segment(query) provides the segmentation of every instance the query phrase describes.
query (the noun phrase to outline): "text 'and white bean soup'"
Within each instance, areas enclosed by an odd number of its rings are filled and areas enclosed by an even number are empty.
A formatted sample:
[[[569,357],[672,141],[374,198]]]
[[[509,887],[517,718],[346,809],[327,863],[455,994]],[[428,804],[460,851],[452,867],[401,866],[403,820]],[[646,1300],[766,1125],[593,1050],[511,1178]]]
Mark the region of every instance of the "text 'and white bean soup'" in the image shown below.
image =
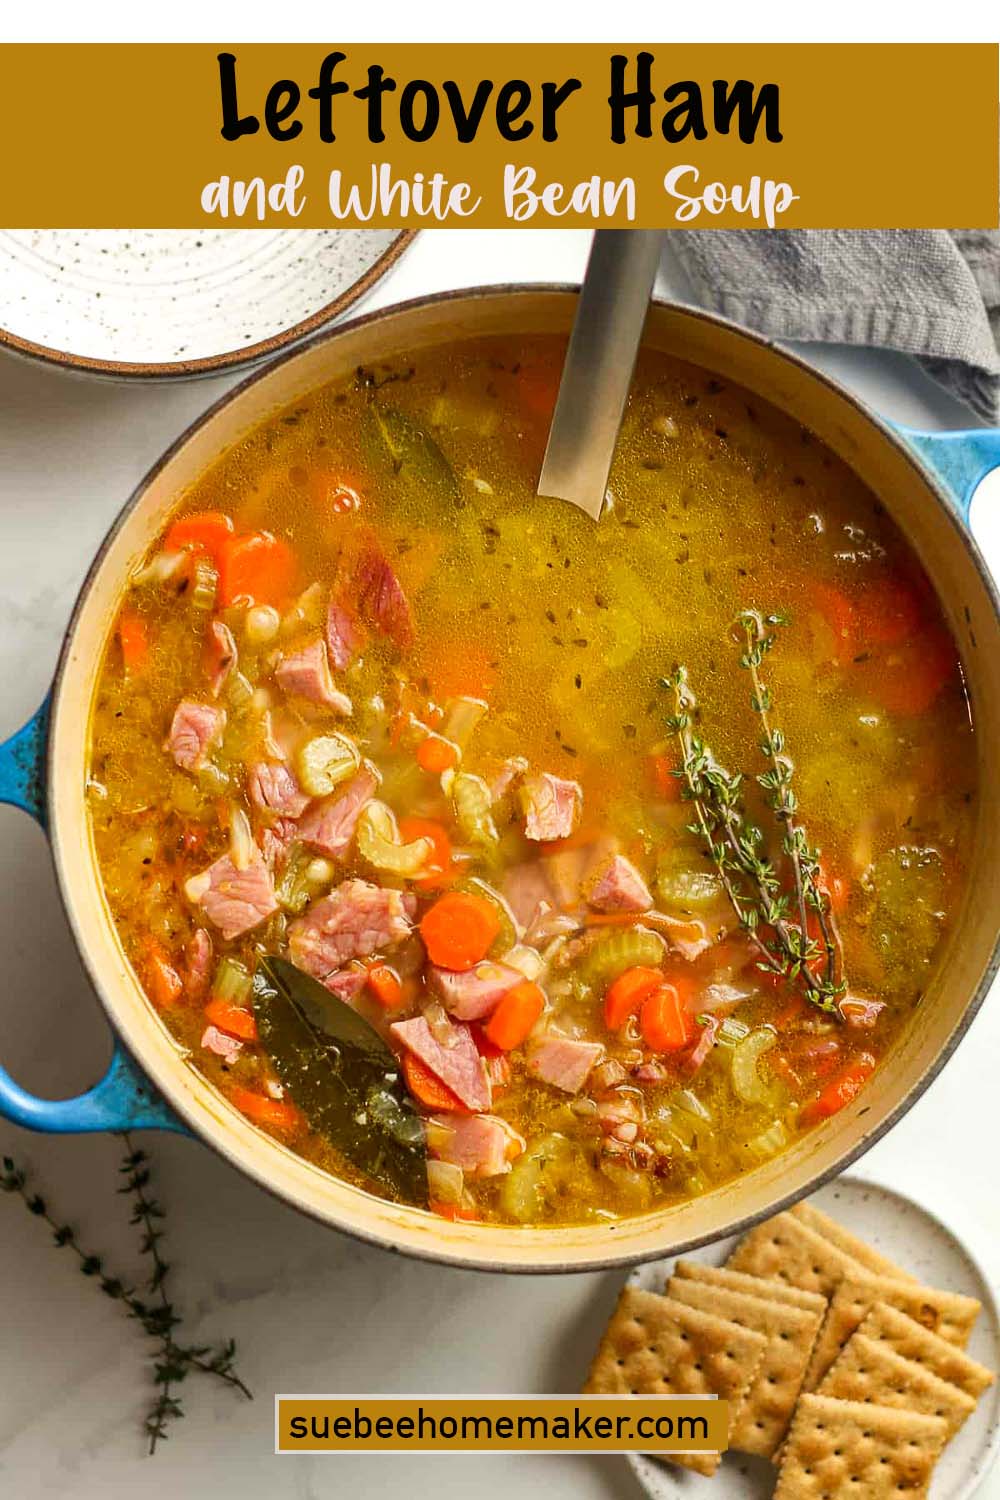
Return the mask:
[[[957,652],[919,565],[872,494],[811,435],[745,391],[664,355],[644,354],[635,379],[602,522],[533,495],[562,360],[562,341],[535,336],[455,344],[324,387],[255,429],[195,484],[132,579],[110,637],[93,711],[88,803],[104,890],[122,942],[148,997],[194,1065],[248,1118],[322,1168],[379,1194],[453,1218],[536,1225],[608,1220],[691,1198],[774,1157],[858,1095],[921,1001],[962,891],[975,812],[974,736]]]

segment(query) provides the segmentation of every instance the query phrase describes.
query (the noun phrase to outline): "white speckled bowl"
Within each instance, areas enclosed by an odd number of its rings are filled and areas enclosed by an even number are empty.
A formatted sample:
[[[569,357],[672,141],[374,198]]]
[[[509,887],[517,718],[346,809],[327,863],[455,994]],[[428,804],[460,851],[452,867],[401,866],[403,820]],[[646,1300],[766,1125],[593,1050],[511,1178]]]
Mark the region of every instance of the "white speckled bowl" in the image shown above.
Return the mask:
[[[114,377],[189,377],[242,367],[289,345],[337,316],[364,295],[390,268],[413,237],[414,231],[222,229],[156,230],[25,230],[0,230],[0,346],[69,368]]]

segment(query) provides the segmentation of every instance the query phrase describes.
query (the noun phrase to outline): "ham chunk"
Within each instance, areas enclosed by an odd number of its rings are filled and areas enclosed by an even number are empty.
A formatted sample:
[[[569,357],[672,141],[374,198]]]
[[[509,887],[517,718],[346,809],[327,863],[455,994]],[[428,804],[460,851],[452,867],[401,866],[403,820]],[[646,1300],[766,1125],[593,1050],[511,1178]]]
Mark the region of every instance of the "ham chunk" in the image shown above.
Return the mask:
[[[525,1141],[504,1119],[488,1114],[430,1116],[428,1123],[428,1144],[432,1156],[461,1168],[467,1178],[483,1178],[505,1174],[511,1170],[511,1161],[525,1149]]]
[[[237,649],[235,639],[229,627],[219,620],[213,620],[208,629],[204,657],[205,670],[209,681],[209,690],[213,698],[218,698],[237,662]]]
[[[546,842],[567,837],[574,831],[582,809],[582,790],[577,782],[557,777],[549,773],[539,773],[525,777],[521,785],[519,795],[525,819],[525,836],[533,841]]]
[[[188,880],[185,889],[188,899],[200,906],[206,916],[227,941],[255,928],[278,909],[271,873],[263,857],[255,850],[249,866],[239,870],[228,855],[222,856],[204,871]]]
[[[290,696],[295,696],[344,716],[352,714],[352,705],[349,697],[335,688],[331,674],[324,640],[316,639],[298,652],[282,657],[275,671],[276,680],[281,690]]]
[[[336,670],[343,671],[353,662],[363,643],[363,632],[353,611],[333,594],[328,605],[326,624],[326,643],[330,662]]]
[[[605,1048],[599,1043],[588,1043],[550,1033],[539,1037],[529,1048],[526,1067],[532,1075],[568,1093],[579,1093],[592,1068],[601,1060]]]
[[[299,837],[312,848],[331,858],[339,858],[346,853],[352,841],[360,814],[377,789],[379,777],[373,767],[366,763],[339,789],[313,806],[303,819],[299,827]]]
[[[185,947],[185,960],[183,976],[184,991],[188,999],[195,1003],[202,1000],[207,993],[213,958],[213,945],[207,929],[198,927]]]
[[[221,741],[226,722],[226,714],[223,709],[191,700],[182,700],[174,714],[166,746],[181,769],[196,772],[206,763],[210,750]]]
[[[434,1033],[423,1016],[391,1024],[390,1031],[395,1039],[424,1063],[471,1111],[488,1111],[491,1104],[491,1091],[484,1065],[469,1028],[461,1024],[450,1026],[444,1042],[438,1039],[437,1029]]]
[[[523,974],[509,965],[483,960],[465,972],[456,972],[432,966],[427,969],[427,980],[432,991],[438,995],[451,1015],[463,1021],[480,1020],[490,1015],[508,991],[523,980]]]
[[[323,982],[353,959],[363,959],[393,946],[409,936],[416,902],[411,895],[392,889],[385,889],[357,878],[343,882],[328,895],[315,902],[304,915],[289,924],[289,956],[297,966]]]
[[[212,1025],[208,1025],[201,1038],[201,1046],[222,1058],[223,1062],[230,1065],[236,1062],[242,1051],[242,1043],[237,1039],[228,1035]]]
[[[273,875],[279,874],[283,871],[292,847],[299,838],[298,824],[292,819],[279,817],[271,827],[265,828],[261,831],[259,842],[266,865]]]
[[[251,802],[262,812],[275,814],[293,820],[301,816],[311,799],[308,794],[303,792],[293,771],[287,763],[262,761],[251,765],[248,772],[248,789]]]
[[[367,983],[367,969],[360,964],[329,974],[323,981],[324,987],[346,1003],[352,1004]]]
[[[360,616],[392,641],[403,651],[413,644],[414,633],[410,606],[398,578],[378,545],[372,540],[366,546],[359,557],[353,571],[354,597]]]
[[[622,854],[614,854],[609,858],[598,863],[587,878],[586,885],[586,901],[594,910],[604,913],[635,913],[648,910],[652,905],[652,896],[638,869]]]
[[[549,908],[553,900],[553,893],[547,870],[541,860],[535,859],[512,867],[504,875],[501,888],[502,893],[519,925],[524,928],[530,927],[542,907]]]

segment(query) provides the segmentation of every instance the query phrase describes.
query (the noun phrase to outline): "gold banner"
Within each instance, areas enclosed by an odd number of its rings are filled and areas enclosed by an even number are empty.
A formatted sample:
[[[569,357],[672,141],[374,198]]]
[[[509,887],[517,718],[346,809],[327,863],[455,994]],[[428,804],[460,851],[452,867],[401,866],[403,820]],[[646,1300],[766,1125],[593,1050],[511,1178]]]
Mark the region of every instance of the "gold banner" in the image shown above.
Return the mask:
[[[512,1452],[712,1452],[726,1449],[730,1405],[714,1398],[681,1396],[479,1397],[326,1397],[280,1395],[275,1398],[276,1453],[363,1451],[388,1453],[505,1451]]]
[[[369,227],[849,227],[996,226],[998,222],[998,47],[994,44],[400,45],[323,45],[5,45],[0,103],[5,162],[2,219],[10,227],[364,226]]]

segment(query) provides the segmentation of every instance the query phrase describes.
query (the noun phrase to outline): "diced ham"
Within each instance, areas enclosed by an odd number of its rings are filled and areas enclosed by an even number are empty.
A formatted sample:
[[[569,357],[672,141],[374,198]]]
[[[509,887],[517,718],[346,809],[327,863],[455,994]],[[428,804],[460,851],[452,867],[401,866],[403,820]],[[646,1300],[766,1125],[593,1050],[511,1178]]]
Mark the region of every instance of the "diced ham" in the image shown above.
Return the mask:
[[[315,804],[306,814],[299,825],[299,837],[312,848],[331,858],[339,858],[347,851],[354,836],[357,823],[363,808],[372,798],[378,786],[379,775],[370,764],[365,763],[341,788]]]
[[[236,1062],[242,1050],[242,1043],[237,1039],[226,1034],[213,1025],[208,1025],[201,1038],[201,1046],[222,1058],[225,1063],[232,1064]]]
[[[548,1032],[530,1044],[527,1060],[528,1071],[541,1080],[568,1093],[578,1093],[593,1067],[599,1062],[604,1052],[602,1044],[579,1041]]]
[[[603,1134],[615,1135],[619,1140],[633,1141],[638,1133],[638,1125],[642,1120],[642,1109],[637,1099],[627,1094],[617,1092],[598,1104],[597,1109],[598,1122]],[[627,1127],[623,1134],[622,1127]]]
[[[410,607],[399,580],[376,542],[372,539],[365,545],[354,566],[352,579],[356,606],[361,617],[404,650],[412,646],[414,635]]]
[[[290,818],[278,818],[271,827],[263,829],[260,835],[260,845],[265,862],[272,875],[278,875],[283,869],[292,846],[299,838],[298,824]]]
[[[545,842],[567,837],[574,831],[582,808],[582,790],[577,782],[561,778],[549,773],[538,773],[525,777],[520,788],[521,803],[525,818],[525,834],[530,840]]]
[[[525,1140],[504,1120],[494,1115],[474,1114],[470,1115],[450,1114],[429,1117],[428,1142],[433,1157],[461,1168],[466,1177],[483,1178],[501,1175],[510,1171],[512,1159],[525,1150]]]
[[[409,935],[416,904],[413,896],[393,889],[385,889],[358,879],[351,879],[343,882],[326,896],[317,901],[300,917],[290,924],[288,931],[290,957],[297,966],[323,981],[353,959],[363,959],[393,946]]]
[[[261,761],[250,766],[248,772],[248,789],[251,802],[262,812],[271,813],[293,820],[301,816],[311,799],[301,788],[292,768],[284,761],[275,762]]]
[[[446,1046],[431,1030],[426,1019],[422,1016],[391,1024],[390,1031],[396,1040],[422,1061],[471,1111],[488,1111],[491,1104],[491,1091],[485,1068],[468,1026],[460,1024],[450,1026],[445,1034]]]
[[[189,771],[197,771],[206,763],[209,752],[222,738],[226,722],[226,714],[223,709],[191,700],[182,700],[175,710],[166,746],[180,768]]]
[[[367,971],[365,967],[358,965],[337,971],[326,976],[323,981],[324,987],[346,1003],[351,1004],[361,992],[367,981]]]
[[[523,980],[523,976],[518,970],[504,964],[483,960],[465,972],[456,972],[432,966],[427,969],[428,987],[442,999],[446,1009],[457,1019],[467,1021],[482,1019],[490,1015],[508,991]]]
[[[501,887],[502,893],[519,925],[525,928],[530,927],[539,913],[540,907],[550,908],[553,894],[546,869],[541,860],[531,860],[512,867],[504,874]]]
[[[200,906],[208,918],[227,941],[253,929],[275,912],[278,906],[271,874],[261,854],[255,848],[247,868],[238,869],[228,854],[221,857],[204,871],[188,880],[185,889],[188,899]]]
[[[680,1061],[680,1070],[688,1079],[698,1072],[713,1050],[721,1022],[719,1018],[713,1015],[706,1020],[694,1045]]]
[[[353,712],[350,698],[335,688],[330,670],[326,644],[318,638],[299,651],[282,657],[275,671],[275,677],[279,687],[288,695],[301,698],[347,717]]]
[[[503,801],[503,800],[529,768],[529,763],[522,756],[506,758],[501,764],[487,779],[493,806]]]
[[[235,639],[229,627],[221,621],[213,620],[208,628],[204,656],[205,669],[209,682],[209,690],[213,698],[218,698],[237,662],[237,649]]]
[[[326,642],[330,661],[336,670],[343,671],[351,664],[364,642],[363,631],[350,607],[333,593],[329,601],[326,624]]]
[[[620,854],[613,854],[610,858],[602,861],[591,871],[586,883],[586,900],[595,911],[606,913],[647,911],[652,905],[652,896],[639,871],[626,857]]]
[[[885,1002],[878,1001],[849,995],[839,1002],[839,1010],[845,1022],[851,1027],[866,1029],[875,1025],[880,1014],[885,1008]]]
[[[184,991],[190,1001],[197,1002],[203,999],[207,992],[213,957],[213,946],[211,938],[206,929],[198,927],[185,948],[185,963],[183,977]]]

